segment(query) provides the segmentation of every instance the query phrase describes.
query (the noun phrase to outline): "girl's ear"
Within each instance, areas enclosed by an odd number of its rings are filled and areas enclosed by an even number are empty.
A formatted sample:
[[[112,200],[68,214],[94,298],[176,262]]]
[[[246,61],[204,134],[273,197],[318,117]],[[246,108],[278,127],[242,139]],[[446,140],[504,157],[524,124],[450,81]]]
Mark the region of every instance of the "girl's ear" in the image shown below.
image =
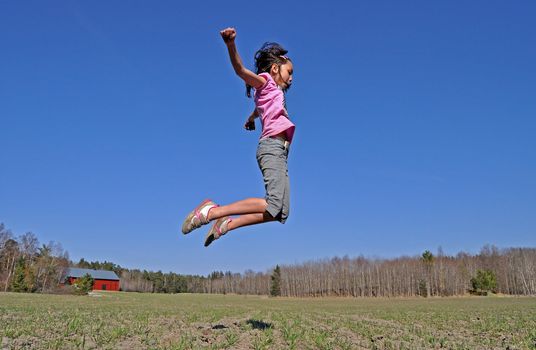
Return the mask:
[[[274,63],[273,65],[272,63],[271,69],[271,73],[273,74],[277,74],[279,71],[279,67],[278,65]]]

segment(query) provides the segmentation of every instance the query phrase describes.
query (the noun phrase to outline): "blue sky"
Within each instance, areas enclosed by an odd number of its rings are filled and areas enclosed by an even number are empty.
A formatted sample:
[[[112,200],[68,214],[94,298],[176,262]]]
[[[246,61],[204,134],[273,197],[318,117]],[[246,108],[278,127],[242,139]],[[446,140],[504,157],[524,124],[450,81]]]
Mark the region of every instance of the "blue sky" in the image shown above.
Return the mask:
[[[417,254],[440,247],[449,255],[462,251],[476,253],[485,243],[504,247],[536,245],[536,24],[536,4],[532,1],[334,1],[319,2],[279,2],[73,1],[0,1],[0,221],[17,234],[33,231],[41,242],[59,241],[74,260],[107,260],[131,268],[205,274],[214,270],[265,271],[276,265],[340,256],[392,257]],[[248,197],[262,197],[265,189],[254,157],[259,134],[241,128],[254,103],[245,97],[244,85],[233,73],[219,30],[229,26],[237,27],[237,45],[244,62],[252,68],[254,52],[266,41],[278,41],[287,48],[294,63],[294,84],[287,96],[288,110],[297,127],[289,159],[291,183],[291,214],[285,226],[277,223],[241,228],[204,249],[203,242],[207,227],[183,237],[180,226],[185,215],[205,197],[223,204]]]

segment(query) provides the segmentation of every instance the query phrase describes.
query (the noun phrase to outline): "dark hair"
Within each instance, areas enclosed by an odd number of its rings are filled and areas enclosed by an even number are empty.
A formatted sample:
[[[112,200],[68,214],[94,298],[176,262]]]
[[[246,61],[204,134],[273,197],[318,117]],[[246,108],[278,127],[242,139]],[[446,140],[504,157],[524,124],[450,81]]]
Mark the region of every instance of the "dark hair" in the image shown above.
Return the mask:
[[[255,54],[254,58],[255,60],[256,74],[259,74],[265,72],[269,73],[273,64],[277,64],[279,66],[291,60],[285,56],[289,51],[285,49],[279,44],[274,42],[266,42]],[[252,87],[246,84],[246,93],[248,97],[251,97],[251,91]]]

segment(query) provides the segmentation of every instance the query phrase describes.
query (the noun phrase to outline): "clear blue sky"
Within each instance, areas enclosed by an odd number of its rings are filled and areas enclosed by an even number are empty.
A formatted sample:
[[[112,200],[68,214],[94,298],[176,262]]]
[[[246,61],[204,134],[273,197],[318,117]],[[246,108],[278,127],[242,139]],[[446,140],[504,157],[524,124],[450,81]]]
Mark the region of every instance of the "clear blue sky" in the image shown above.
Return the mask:
[[[215,270],[264,271],[275,266],[337,256],[391,257],[421,254],[426,248],[435,252],[440,245],[448,255],[463,251],[474,253],[487,243],[503,247],[536,245],[536,5],[534,1],[327,1],[321,2],[187,1],[1,1],[0,10],[0,221],[17,234],[32,230],[43,244],[51,240],[61,243],[73,259],[106,260],[131,268],[205,274]],[[247,197],[263,197],[264,188],[254,155],[259,134],[241,128],[254,103],[245,97],[244,85],[234,74],[218,30],[235,25],[238,49],[246,64],[252,68],[254,52],[267,40],[283,43],[294,62],[294,84],[287,97],[289,112],[298,127],[289,160],[292,193],[290,218],[285,225],[275,223],[238,229],[206,249],[202,246],[207,227],[183,237],[179,228],[185,215],[205,197],[224,204]]]

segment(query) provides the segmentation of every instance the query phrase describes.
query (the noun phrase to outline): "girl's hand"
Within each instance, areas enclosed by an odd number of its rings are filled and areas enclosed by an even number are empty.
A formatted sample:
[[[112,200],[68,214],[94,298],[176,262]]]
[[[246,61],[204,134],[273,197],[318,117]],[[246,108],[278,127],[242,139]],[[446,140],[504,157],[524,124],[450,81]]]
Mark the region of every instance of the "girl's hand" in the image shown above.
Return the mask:
[[[251,130],[255,130],[255,119],[258,115],[257,110],[255,109],[248,118],[244,126],[246,130],[253,131]]]
[[[234,42],[234,40],[236,36],[236,30],[233,28],[230,27],[220,31],[220,33],[225,43],[228,44]]]
[[[255,122],[254,118],[250,118],[252,117],[248,118],[244,126],[246,130],[252,131],[255,130]]]

